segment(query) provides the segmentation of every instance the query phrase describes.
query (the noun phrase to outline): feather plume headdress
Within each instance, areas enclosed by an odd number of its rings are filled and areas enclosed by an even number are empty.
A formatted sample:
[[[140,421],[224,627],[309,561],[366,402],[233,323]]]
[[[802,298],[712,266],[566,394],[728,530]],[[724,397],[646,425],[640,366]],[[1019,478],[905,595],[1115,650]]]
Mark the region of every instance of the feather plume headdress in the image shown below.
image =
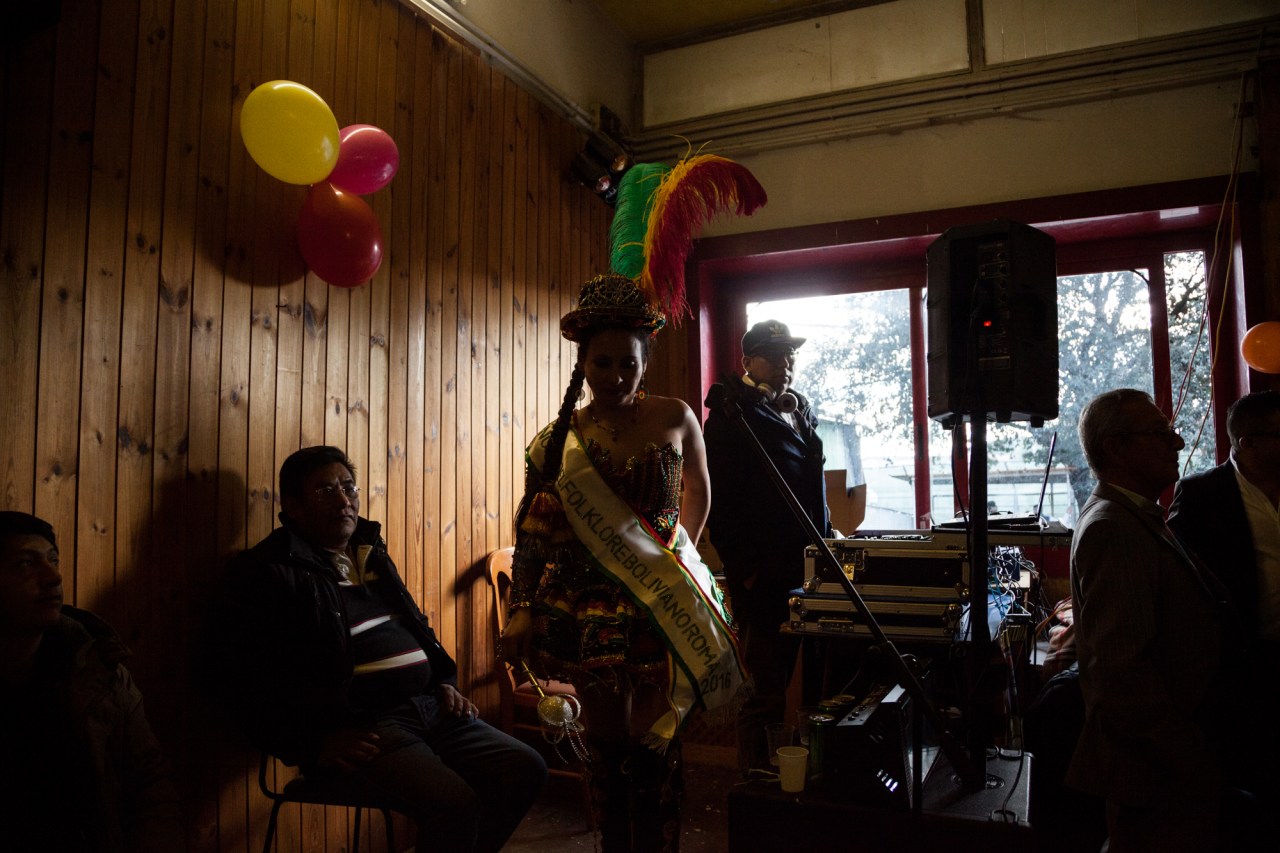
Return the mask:
[[[667,314],[676,323],[689,312],[684,274],[686,260],[697,232],[722,210],[749,216],[768,200],[764,189],[748,169],[720,155],[704,154],[686,158],[670,168],[660,163],[637,163],[621,177],[611,230],[611,275],[595,277],[582,288],[578,308],[564,317],[560,326],[564,337],[577,341],[584,330],[599,324],[608,323],[647,329],[652,336],[665,325]],[[641,301],[649,310],[639,310]]]

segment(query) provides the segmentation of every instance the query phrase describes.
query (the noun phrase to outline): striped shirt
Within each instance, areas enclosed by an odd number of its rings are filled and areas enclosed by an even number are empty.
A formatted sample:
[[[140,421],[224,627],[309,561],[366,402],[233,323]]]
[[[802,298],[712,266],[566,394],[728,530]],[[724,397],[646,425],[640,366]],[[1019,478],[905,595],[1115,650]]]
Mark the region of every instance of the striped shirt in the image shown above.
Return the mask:
[[[376,571],[365,566],[371,547],[363,544],[358,550],[355,564],[344,554],[333,554],[334,566],[340,576],[339,587],[344,601],[350,628],[349,650],[354,672],[350,699],[355,708],[372,711],[386,710],[424,691],[431,682],[431,668],[425,652],[415,636],[391,605],[392,600]]]

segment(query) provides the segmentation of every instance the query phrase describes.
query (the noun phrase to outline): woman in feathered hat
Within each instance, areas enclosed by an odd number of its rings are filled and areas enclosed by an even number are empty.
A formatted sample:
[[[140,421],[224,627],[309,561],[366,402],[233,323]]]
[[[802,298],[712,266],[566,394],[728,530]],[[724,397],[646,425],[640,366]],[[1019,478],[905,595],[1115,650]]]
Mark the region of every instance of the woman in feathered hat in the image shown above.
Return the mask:
[[[729,709],[746,680],[720,592],[694,547],[709,512],[709,479],[699,421],[685,401],[648,394],[643,384],[653,338],[666,322],[663,307],[683,308],[683,282],[664,279],[664,288],[639,287],[656,255],[653,234],[662,235],[661,209],[670,207],[689,217],[688,192],[703,193],[701,218],[725,200],[753,210],[756,204],[740,199],[736,185],[723,186],[686,162],[673,169],[636,166],[624,179],[614,223],[614,243],[641,247],[642,269],[614,260],[615,273],[594,278],[582,288],[577,308],[561,320],[562,335],[578,344],[578,357],[558,417],[539,434],[527,451],[526,493],[518,517],[510,619],[502,643],[508,660],[524,660],[542,675],[572,683],[580,701],[590,755],[593,803],[604,852],[678,850],[681,773],[678,734],[695,710]],[[627,221],[628,178],[641,192],[645,239],[619,238],[619,221]],[[745,170],[720,158],[694,158],[711,170],[759,186]],[[591,393],[588,405],[577,409],[584,383]],[[677,242],[688,252],[688,220]],[[702,177],[696,190],[682,179]]]

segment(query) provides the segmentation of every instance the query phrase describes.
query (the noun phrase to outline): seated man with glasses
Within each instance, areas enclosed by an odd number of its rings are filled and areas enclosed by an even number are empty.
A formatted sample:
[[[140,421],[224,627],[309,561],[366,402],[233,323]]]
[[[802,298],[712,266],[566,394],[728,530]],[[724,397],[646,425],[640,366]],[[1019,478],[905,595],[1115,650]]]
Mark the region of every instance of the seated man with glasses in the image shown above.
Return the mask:
[[[1110,852],[1151,851],[1198,853],[1220,849],[1220,809],[1225,800],[1224,759],[1243,739],[1229,734],[1236,721],[1232,664],[1240,641],[1238,621],[1224,587],[1188,553],[1166,525],[1158,498],[1177,478],[1182,440],[1146,392],[1121,388],[1095,397],[1083,410],[1078,428],[1086,459],[1099,483],[1082,510],[1072,542],[1070,565],[1074,621],[1086,718],[1067,775],[1067,785],[1106,798]]]
[[[223,666],[234,711],[257,746],[312,775],[382,793],[395,809],[413,817],[420,828],[417,849],[437,851],[495,851],[501,849],[539,793],[547,775],[544,761],[533,749],[476,719],[476,707],[456,689],[457,666],[438,640],[392,564],[378,524],[359,516],[359,492],[352,463],[337,447],[317,446],[296,451],[280,467],[281,527],[236,559],[229,572],[222,616]]]
[[[807,339],[792,336],[787,325],[772,319],[755,325],[742,337],[742,377],[730,377],[712,388],[706,400],[710,411],[703,430],[712,492],[707,526],[726,577],[733,617],[754,691],[738,712],[737,729],[739,770],[770,769],[765,726],[784,723],[787,688],[795,668],[800,638],[779,631],[789,614],[789,592],[804,582],[804,549],[811,541],[775,485],[752,443],[716,404],[725,396],[738,402],[743,418],[814,526],[825,537],[840,535],[831,529],[826,499],[823,443],[817,432],[817,419],[808,401],[792,389],[796,351]],[[806,662],[805,673],[811,675],[821,669]]]

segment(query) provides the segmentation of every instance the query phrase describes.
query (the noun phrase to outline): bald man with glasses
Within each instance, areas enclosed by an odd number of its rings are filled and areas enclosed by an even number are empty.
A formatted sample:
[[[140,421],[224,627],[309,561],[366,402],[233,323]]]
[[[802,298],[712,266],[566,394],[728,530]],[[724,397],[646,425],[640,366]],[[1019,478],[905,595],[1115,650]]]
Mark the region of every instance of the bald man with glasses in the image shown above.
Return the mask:
[[[1178,477],[1178,454],[1185,444],[1147,393],[1132,388],[1102,393],[1086,406],[1079,423],[1081,442],[1098,484],[1081,512],[1071,549],[1071,581],[1081,685],[1085,702],[1085,722],[1066,778],[1070,786],[1106,798],[1109,852],[1150,851],[1197,853],[1219,850],[1219,818],[1224,789],[1223,762],[1230,716],[1230,659],[1239,642],[1239,623],[1222,585],[1190,556],[1166,525],[1158,498]]]

